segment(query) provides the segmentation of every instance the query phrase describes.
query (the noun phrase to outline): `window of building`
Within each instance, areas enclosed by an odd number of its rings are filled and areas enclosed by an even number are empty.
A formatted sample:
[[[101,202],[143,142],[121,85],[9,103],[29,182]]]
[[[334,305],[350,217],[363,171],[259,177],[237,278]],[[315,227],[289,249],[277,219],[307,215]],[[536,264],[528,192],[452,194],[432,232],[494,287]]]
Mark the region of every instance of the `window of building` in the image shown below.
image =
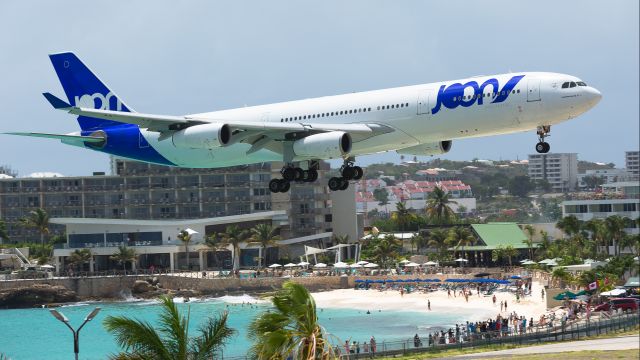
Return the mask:
[[[598,208],[598,211],[601,212],[611,212],[612,210],[612,205],[610,204],[600,204]]]
[[[628,212],[633,212],[637,211],[636,203],[624,203],[623,206],[623,211]]]
[[[586,205],[576,205],[576,213],[587,213],[588,211],[588,206]]]

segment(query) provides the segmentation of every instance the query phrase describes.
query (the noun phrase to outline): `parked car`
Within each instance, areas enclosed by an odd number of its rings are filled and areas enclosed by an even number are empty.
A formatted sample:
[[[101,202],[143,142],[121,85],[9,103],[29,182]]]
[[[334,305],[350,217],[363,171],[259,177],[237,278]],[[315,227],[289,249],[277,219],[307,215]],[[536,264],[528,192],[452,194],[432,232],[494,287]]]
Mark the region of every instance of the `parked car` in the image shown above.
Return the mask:
[[[633,311],[637,311],[639,307],[638,302],[633,298],[615,298],[617,299],[612,299],[605,303],[599,305],[595,307],[594,311],[608,311],[611,309],[616,310],[620,309],[624,311],[630,310]]]

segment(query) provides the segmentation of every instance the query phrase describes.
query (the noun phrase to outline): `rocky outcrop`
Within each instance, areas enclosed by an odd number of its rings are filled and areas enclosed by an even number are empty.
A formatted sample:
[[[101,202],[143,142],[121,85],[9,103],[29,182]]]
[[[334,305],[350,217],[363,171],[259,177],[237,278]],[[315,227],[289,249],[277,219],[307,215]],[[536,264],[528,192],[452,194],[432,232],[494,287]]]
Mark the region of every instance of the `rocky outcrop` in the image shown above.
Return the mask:
[[[51,304],[55,304],[80,301],[76,293],[62,286],[54,286],[47,284],[32,284],[34,285],[0,290],[0,308],[28,308]]]
[[[131,294],[136,297],[143,298],[152,298],[169,293],[165,288],[164,290],[159,282],[157,277],[153,277],[146,280],[136,280],[131,288]]]

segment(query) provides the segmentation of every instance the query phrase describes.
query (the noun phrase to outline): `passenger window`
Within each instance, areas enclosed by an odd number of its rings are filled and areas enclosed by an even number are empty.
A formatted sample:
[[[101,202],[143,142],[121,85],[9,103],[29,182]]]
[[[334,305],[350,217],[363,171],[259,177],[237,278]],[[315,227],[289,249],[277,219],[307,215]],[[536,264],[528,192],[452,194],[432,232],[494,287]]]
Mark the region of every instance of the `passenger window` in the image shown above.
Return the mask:
[[[409,103],[407,103],[404,105],[408,107],[409,105]]]
[[[517,93],[520,93],[520,89],[517,89]]]
[[[568,82],[564,82],[561,87],[562,88],[564,89],[569,87],[569,83]]]
[[[570,84],[570,88],[576,87],[576,83],[575,82],[571,82]]]
[[[577,82],[577,85],[580,86],[587,86],[586,83],[582,82]]]

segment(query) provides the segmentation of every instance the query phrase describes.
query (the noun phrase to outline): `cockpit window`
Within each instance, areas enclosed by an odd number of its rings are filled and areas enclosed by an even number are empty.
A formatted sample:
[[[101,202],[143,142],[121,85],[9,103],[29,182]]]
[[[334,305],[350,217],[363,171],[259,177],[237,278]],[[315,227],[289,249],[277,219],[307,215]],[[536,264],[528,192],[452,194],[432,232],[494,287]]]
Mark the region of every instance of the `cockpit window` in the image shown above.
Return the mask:
[[[570,88],[576,87],[577,86],[575,82],[570,82]]]
[[[568,88],[569,86],[569,82],[564,82],[561,87],[561,88],[565,89],[563,88]]]
[[[576,83],[578,84],[576,85],[581,86],[587,86],[587,84],[581,81],[580,81]]]

